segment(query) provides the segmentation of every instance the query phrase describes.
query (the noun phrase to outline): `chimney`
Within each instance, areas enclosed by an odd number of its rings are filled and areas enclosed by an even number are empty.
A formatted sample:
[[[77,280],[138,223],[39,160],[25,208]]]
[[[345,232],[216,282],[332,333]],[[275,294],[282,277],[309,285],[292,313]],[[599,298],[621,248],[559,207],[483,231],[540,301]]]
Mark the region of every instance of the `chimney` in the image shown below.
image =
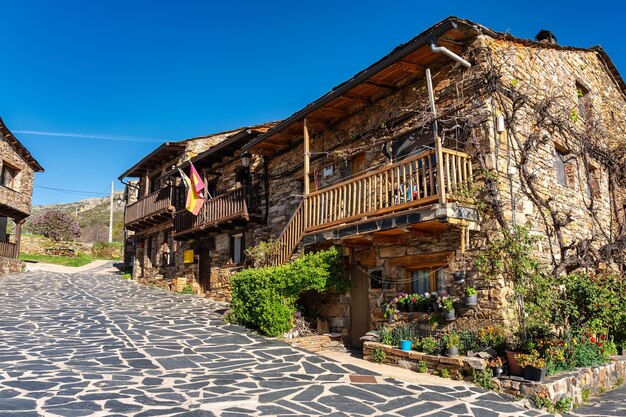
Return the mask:
[[[556,37],[552,32],[548,30],[543,29],[539,31],[535,37],[536,42],[545,43],[556,45],[558,43]]]

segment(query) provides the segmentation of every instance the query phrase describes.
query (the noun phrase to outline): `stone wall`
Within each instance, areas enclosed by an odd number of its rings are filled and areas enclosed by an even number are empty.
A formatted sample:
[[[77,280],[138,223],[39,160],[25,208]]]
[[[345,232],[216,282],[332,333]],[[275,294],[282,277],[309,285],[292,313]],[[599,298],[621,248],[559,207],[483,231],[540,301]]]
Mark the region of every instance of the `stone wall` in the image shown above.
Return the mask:
[[[583,392],[587,391],[591,394],[597,394],[613,388],[626,380],[626,357],[616,355],[608,364],[587,368],[583,368],[549,377],[540,382],[527,381],[520,378],[502,378],[494,380],[501,390],[506,393],[517,396],[519,395],[530,398],[536,395],[547,399],[554,403],[564,397],[572,398],[574,404],[579,405],[583,403]]]
[[[49,255],[50,253],[49,249],[55,247],[60,247],[73,249],[75,254],[80,252],[88,254],[91,254],[92,244],[77,242],[53,242],[51,239],[40,236],[26,235],[22,235],[20,250],[22,252],[30,254],[43,255]]]
[[[4,274],[15,273],[24,271],[25,267],[24,261],[17,259],[2,257],[0,257],[0,275]]]
[[[428,369],[428,373],[436,372],[440,373],[443,370],[447,370],[453,379],[466,380],[472,380],[473,370],[481,370],[487,368],[487,363],[485,359],[461,356],[451,357],[436,355],[431,355],[415,351],[404,351],[394,347],[375,342],[365,342],[363,348],[364,359],[375,363],[372,352],[376,349],[382,350],[385,354],[385,358],[383,363],[417,371],[419,367],[419,362],[424,362]]]
[[[34,171],[26,162],[6,140],[3,136],[0,136],[0,170],[5,163],[9,167],[18,171],[17,175],[14,180],[13,188],[6,188],[0,184],[0,202],[24,213],[24,218],[31,212],[31,200],[33,188],[34,176]]]
[[[344,352],[346,349],[343,343],[341,336],[334,337],[329,335],[317,335],[315,336],[311,336],[288,339],[284,339],[284,342],[292,346],[297,347],[312,352],[327,351]]]

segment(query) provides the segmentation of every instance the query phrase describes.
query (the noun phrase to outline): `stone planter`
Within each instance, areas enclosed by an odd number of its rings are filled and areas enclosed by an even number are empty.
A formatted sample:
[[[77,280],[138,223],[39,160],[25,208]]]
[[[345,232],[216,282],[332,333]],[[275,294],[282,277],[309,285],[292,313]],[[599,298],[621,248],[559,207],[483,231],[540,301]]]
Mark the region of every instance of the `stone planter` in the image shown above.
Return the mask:
[[[458,356],[459,355],[459,351],[457,346],[451,346],[453,347],[449,347],[447,352],[447,356],[450,357]]]
[[[523,369],[523,378],[532,381],[540,382],[541,381],[545,378],[547,368],[536,368],[532,366],[529,365],[524,368]]]
[[[475,294],[471,296],[466,296],[465,302],[466,306],[476,306],[477,304],[477,294]]]
[[[448,321],[453,321],[456,319],[455,314],[455,310],[453,309],[448,312],[444,312],[444,318]]]
[[[523,368],[520,367],[515,359],[515,354],[519,353],[520,352],[508,351],[509,350],[505,351],[506,355],[509,375],[516,376],[523,376],[524,373]]]

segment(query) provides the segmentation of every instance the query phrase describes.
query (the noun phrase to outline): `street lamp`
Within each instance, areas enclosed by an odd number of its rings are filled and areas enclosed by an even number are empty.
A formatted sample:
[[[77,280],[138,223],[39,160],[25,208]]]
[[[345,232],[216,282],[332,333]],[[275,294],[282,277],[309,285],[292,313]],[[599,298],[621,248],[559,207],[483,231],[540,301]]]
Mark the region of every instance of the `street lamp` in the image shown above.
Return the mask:
[[[252,156],[250,152],[246,151],[241,154],[242,164],[243,168],[248,169],[250,166],[251,158]]]

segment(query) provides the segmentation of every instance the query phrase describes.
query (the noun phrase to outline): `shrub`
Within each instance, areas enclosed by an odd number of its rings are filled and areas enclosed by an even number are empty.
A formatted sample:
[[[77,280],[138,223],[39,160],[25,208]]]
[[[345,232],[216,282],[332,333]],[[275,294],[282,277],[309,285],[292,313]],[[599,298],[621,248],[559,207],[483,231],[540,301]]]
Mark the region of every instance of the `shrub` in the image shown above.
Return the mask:
[[[81,233],[80,225],[69,215],[62,210],[54,209],[49,209],[41,213],[30,223],[30,227],[33,233],[40,234],[55,241],[73,240],[79,237]]]
[[[556,411],[563,413],[571,410],[573,405],[572,398],[567,396],[563,396],[555,403],[554,407]]]
[[[493,390],[497,388],[497,386],[493,380],[493,376],[492,371],[488,368],[478,371],[473,369],[473,373],[472,377],[473,381],[476,385],[489,390]]]
[[[372,352],[372,358],[374,362],[378,363],[382,363],[384,362],[386,358],[386,354],[383,350],[379,348],[375,348]]]
[[[435,338],[431,337],[425,337],[421,339],[421,347],[424,353],[431,354],[435,352],[438,348],[438,342]]]
[[[450,377],[450,373],[448,369],[442,369],[440,372],[440,376],[443,378],[448,378]]]
[[[183,294],[193,294],[193,288],[192,284],[186,284],[183,288],[181,292]]]
[[[418,363],[418,367],[417,369],[419,373],[427,373],[428,371],[428,366],[426,362],[424,361],[419,361]]]
[[[349,288],[349,282],[343,270],[340,254],[335,247],[328,250],[304,255],[295,261],[287,265],[245,269],[235,274],[231,279],[232,295],[229,319],[242,325],[256,329],[267,336],[279,336],[291,329],[292,325],[292,316],[296,309],[296,301],[301,294],[307,291],[325,292],[331,290],[344,291]]]

